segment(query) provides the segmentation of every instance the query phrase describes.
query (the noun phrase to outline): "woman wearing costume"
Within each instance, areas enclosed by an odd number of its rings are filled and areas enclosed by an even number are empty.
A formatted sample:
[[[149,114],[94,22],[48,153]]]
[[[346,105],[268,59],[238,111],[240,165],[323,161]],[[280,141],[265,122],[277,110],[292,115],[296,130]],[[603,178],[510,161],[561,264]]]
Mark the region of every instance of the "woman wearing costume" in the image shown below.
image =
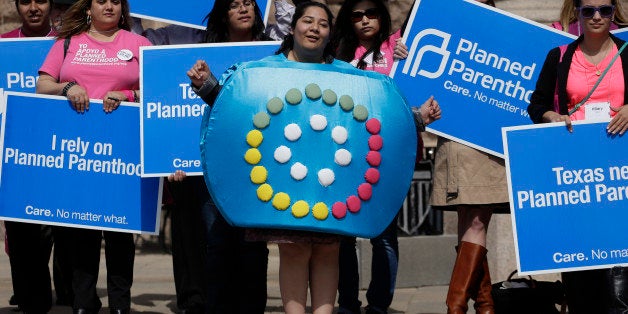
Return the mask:
[[[37,93],[66,96],[76,113],[86,113],[89,109],[89,99],[102,99],[104,112],[111,113],[116,110],[122,101],[139,101],[139,47],[151,45],[148,40],[130,32],[129,0],[79,0],[66,13],[58,38],[39,71],[40,76],[37,85]],[[101,243],[104,236],[107,271],[107,288],[110,313],[129,313],[135,249],[133,235],[129,233],[70,228],[66,240],[71,242],[71,260],[73,272],[72,285],[75,297],[73,307],[75,313],[97,313],[102,305],[96,291],[100,259]],[[80,54],[85,47],[102,51],[107,55],[100,62],[84,61],[73,56]],[[67,52],[64,47],[67,41]]]
[[[335,299],[338,274],[338,258],[339,236],[327,234],[298,231],[256,230],[250,232],[249,238],[268,240],[274,242],[279,242],[280,262],[280,287],[285,313],[304,313],[307,300],[308,282],[311,288],[312,306],[313,314],[332,313]],[[287,62],[329,63],[334,62],[333,53],[329,40],[333,15],[325,5],[314,2],[304,2],[297,7],[291,24],[292,30],[281,45],[277,55],[267,58]],[[207,64],[200,59],[188,72],[193,86],[206,103],[213,104],[221,86],[211,73]]]
[[[625,49],[611,65],[611,60],[617,55],[625,42],[610,33],[613,21],[624,21],[623,12],[619,11],[619,2],[615,0],[572,0],[573,15],[577,16],[578,29],[582,30],[582,35],[576,40],[565,47],[556,47],[549,52],[544,63],[528,108],[528,112],[533,123],[564,122],[569,131],[573,131],[571,121],[613,117],[607,127],[607,132],[612,135],[623,135],[628,129],[628,106],[625,106],[628,94],[628,53]],[[628,309],[628,269],[624,267],[614,267],[610,269],[569,272],[561,274],[565,286],[569,313],[625,313]],[[593,92],[583,105],[578,105],[590,91],[607,67],[607,72]],[[555,93],[559,97],[555,105]]]
[[[338,253],[340,236],[326,233],[291,230],[257,229],[248,232],[246,237],[267,240],[278,244],[280,255],[280,287],[285,313],[305,313],[309,286],[313,313],[332,313],[334,304],[338,277]],[[332,14],[325,5],[315,2],[304,2],[297,6],[291,25],[292,31],[284,40],[276,55],[262,60],[273,62],[299,62],[317,64],[329,64],[341,68],[352,69],[351,65],[334,59],[334,50],[329,43],[330,39]],[[222,85],[229,77],[230,73],[223,75],[223,79],[219,82],[212,76],[205,61],[199,61],[187,73],[199,94],[205,101],[211,104],[220,91]]]

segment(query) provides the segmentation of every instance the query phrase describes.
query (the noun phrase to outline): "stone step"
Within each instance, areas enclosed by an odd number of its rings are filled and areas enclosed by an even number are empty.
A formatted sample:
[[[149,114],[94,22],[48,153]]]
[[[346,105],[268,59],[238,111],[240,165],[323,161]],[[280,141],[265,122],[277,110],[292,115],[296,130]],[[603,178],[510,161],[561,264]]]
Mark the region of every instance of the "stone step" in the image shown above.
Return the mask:
[[[524,17],[541,23],[548,24],[554,21],[558,20],[563,1],[557,0],[501,0],[496,3],[498,8],[516,15]]]

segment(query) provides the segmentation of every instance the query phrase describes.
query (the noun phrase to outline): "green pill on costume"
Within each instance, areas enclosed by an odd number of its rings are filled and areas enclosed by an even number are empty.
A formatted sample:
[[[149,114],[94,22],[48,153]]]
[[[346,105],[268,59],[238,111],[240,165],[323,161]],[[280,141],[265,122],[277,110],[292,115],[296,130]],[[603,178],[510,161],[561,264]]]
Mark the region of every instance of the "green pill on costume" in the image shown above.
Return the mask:
[[[337,99],[337,97],[336,93],[331,90],[328,89],[323,92],[323,102],[328,105],[331,106],[332,106],[336,103]]]
[[[360,105],[356,105],[353,110],[353,115],[356,120],[361,121],[365,121],[368,117],[368,111],[365,106]]]
[[[322,94],[321,91],[320,87],[316,84],[312,83],[306,86],[305,91],[306,96],[310,99],[315,100],[320,98]]]
[[[270,113],[275,114],[280,113],[283,108],[283,102],[280,98],[276,97],[274,97],[267,102],[267,109]]]
[[[302,99],[302,94],[298,89],[294,88],[292,88],[287,92],[285,97],[286,101],[290,104],[295,105],[300,103]]]
[[[256,128],[261,129],[265,128],[269,125],[270,121],[270,117],[267,113],[263,112],[260,112],[255,115],[253,119],[253,123]]]
[[[340,97],[339,102],[341,108],[346,111],[349,111],[353,109],[354,105],[353,99],[349,96],[348,95],[344,95]]]

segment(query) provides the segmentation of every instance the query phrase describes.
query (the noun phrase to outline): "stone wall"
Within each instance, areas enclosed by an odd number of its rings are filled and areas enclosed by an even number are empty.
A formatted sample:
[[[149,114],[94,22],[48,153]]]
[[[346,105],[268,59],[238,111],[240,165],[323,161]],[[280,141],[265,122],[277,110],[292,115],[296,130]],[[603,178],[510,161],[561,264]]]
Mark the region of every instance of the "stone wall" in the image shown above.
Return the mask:
[[[17,28],[20,24],[19,18],[17,16],[17,12],[15,6],[15,2],[12,0],[0,0],[0,33],[4,33]]]

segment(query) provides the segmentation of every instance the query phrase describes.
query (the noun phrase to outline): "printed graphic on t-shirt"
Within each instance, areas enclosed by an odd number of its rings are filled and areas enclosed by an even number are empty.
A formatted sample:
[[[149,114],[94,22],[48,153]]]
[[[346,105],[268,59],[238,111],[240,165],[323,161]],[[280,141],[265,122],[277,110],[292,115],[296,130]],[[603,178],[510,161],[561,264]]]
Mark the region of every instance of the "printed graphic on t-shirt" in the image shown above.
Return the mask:
[[[373,53],[371,52],[367,54],[364,58],[364,62],[366,63],[366,67],[367,69],[380,68],[388,68],[388,65],[387,60],[385,57],[385,52],[381,50],[381,56],[379,60],[374,63],[373,60]],[[359,59],[355,59],[350,63],[356,68],[359,61]]]
[[[94,65],[98,66],[103,65],[119,65],[126,66],[128,62],[121,59],[119,51],[114,51],[103,48],[90,48],[90,45],[87,43],[81,43],[72,60],[72,64],[89,65]],[[124,52],[123,55],[128,58],[127,60],[131,59],[128,54],[129,53],[133,54],[128,50],[123,48]]]

